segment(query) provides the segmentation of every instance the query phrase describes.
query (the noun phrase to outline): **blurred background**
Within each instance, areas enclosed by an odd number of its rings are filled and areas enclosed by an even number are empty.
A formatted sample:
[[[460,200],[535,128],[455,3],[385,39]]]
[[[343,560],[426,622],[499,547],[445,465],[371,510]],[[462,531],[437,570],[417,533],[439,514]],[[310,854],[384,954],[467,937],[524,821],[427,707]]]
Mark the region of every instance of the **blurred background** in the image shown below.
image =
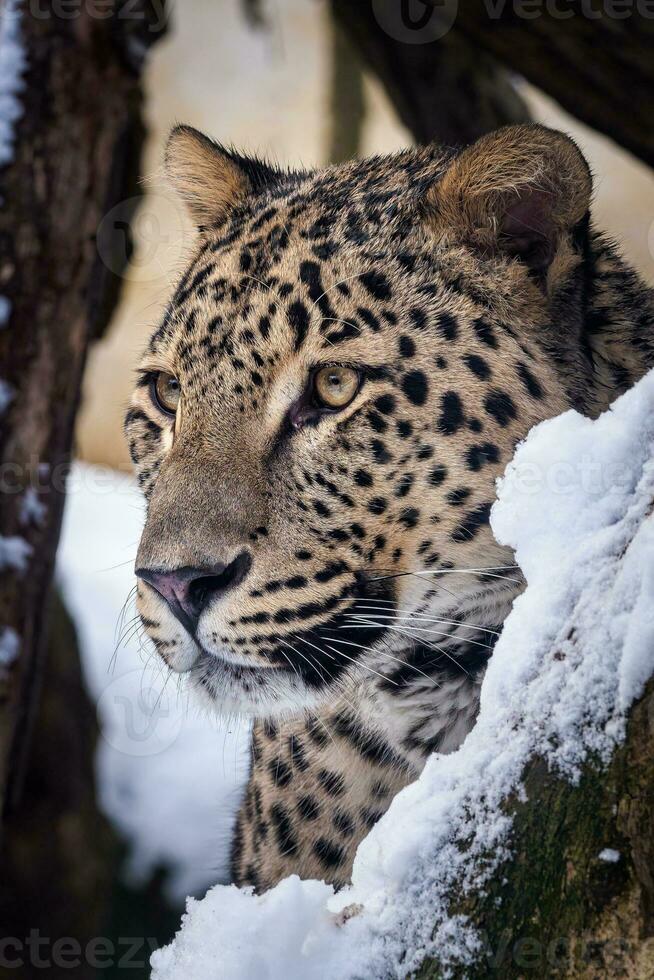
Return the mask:
[[[104,937],[106,947],[60,975],[111,977],[129,965],[131,976],[148,976],[148,951],[172,938],[187,895],[201,895],[211,883],[226,879],[228,839],[247,769],[247,725],[234,719],[216,720],[199,715],[176,680],[164,674],[141,641],[132,601],[133,565],[143,506],[129,475],[130,465],[122,434],[122,418],[130,396],[135,365],[194,244],[194,230],[161,176],[162,147],[173,123],[187,122],[223,142],[289,166],[311,166],[405,147],[429,127],[410,93],[399,92],[388,72],[371,72],[363,47],[333,14],[338,5],[316,0],[178,0],[168,6],[167,31],[149,52],[142,79],[146,133],[136,197],[115,204],[101,220],[97,239],[100,259],[121,278],[117,304],[105,329],[89,350],[74,444],[75,457],[57,562],[58,595],[52,605],[46,696],[39,707],[22,807],[9,825],[8,872],[0,889],[0,915],[6,935],[25,936],[35,927],[48,937]],[[624,252],[650,282],[654,280],[654,176],[645,163],[564,112],[554,101],[513,72],[503,73],[495,103],[484,98],[480,122],[467,83],[470,70],[483,72],[482,90],[495,70],[473,46],[459,52],[454,45],[432,92],[428,115],[448,134],[459,121],[462,139],[498,119],[530,117],[568,132],[579,142],[595,174],[595,221],[623,244]],[[82,667],[81,681],[68,652],[77,644]],[[52,757],[67,759],[67,776],[53,770]],[[124,940],[140,936],[132,954]]]

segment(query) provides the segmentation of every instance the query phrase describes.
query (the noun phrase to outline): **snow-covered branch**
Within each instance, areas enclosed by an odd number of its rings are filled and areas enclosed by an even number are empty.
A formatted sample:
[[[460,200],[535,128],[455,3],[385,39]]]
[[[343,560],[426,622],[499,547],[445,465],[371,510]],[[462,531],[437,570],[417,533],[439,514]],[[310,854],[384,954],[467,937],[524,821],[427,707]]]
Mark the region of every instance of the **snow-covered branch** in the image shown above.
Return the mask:
[[[654,690],[646,686],[654,667],[654,377],[652,372],[595,422],[571,411],[536,427],[518,450],[500,485],[491,520],[496,538],[513,548],[528,585],[509,616],[485,677],[478,723],[457,753],[431,757],[420,778],[397,796],[389,810],[358,848],[351,886],[335,894],[326,883],[289,878],[262,896],[218,885],[200,902],[192,900],[174,943],[153,955],[153,980],[274,978],[316,980],[417,975],[481,977],[502,963],[502,977],[520,976],[530,966],[545,975],[586,976],[591,966],[610,976],[615,956],[638,977],[644,924],[654,905],[651,876],[654,757],[651,727],[654,714]]]

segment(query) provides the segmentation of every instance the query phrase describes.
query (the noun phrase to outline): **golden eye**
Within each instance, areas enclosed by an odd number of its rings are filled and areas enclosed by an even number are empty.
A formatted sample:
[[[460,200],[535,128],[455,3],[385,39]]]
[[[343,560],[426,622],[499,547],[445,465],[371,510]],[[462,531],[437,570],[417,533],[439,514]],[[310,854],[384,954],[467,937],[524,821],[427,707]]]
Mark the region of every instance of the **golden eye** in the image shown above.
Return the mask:
[[[352,368],[340,366],[331,366],[319,369],[314,376],[314,397],[321,406],[334,409],[341,409],[350,403],[358,392],[360,379],[358,372]]]
[[[158,372],[153,376],[152,389],[153,399],[160,410],[166,414],[173,416],[176,414],[179,403],[181,390],[178,380],[171,374],[164,372]]]

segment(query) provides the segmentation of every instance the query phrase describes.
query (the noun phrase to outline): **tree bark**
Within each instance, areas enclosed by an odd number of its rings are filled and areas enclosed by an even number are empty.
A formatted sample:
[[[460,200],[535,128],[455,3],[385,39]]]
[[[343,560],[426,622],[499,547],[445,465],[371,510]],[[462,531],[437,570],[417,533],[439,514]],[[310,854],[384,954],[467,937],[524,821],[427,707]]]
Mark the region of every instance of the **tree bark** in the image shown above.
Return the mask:
[[[398,0],[331,0],[334,17],[358,49],[364,62],[380,79],[401,120],[419,144],[435,140],[446,145],[465,144],[502,125],[526,121],[529,113],[506,72],[457,31],[450,31],[432,41],[428,32],[421,43],[406,43],[412,34],[398,23],[395,12],[400,6]]]
[[[23,5],[20,27],[28,64],[21,100],[23,112],[16,125],[14,158],[0,173],[0,291],[10,302],[10,318],[0,334],[0,377],[10,386],[11,400],[4,413],[0,435],[0,532],[4,538],[21,538],[31,549],[23,564],[6,557],[0,569],[0,621],[3,637],[11,637],[16,657],[6,657],[0,673],[0,797],[5,815],[19,797],[32,719],[43,668],[45,613],[63,507],[65,483],[82,372],[89,339],[103,327],[116,296],[122,265],[128,258],[124,224],[133,204],[119,208],[120,220],[103,224],[103,241],[96,241],[100,220],[117,204],[133,196],[139,150],[143,137],[139,76],[147,46],[163,32],[161,5],[145,0],[126,4],[118,0],[110,7],[103,3],[61,7],[60,15],[41,6]]]
[[[365,106],[363,72],[355,49],[348,37],[339,24],[331,17],[330,24],[330,54],[329,129],[327,155],[329,162],[337,163],[357,157],[360,153],[362,132],[365,115]]]
[[[607,766],[590,759],[576,784],[551,772],[542,758],[533,758],[523,774],[524,795],[506,800],[504,811],[512,816],[511,857],[480,890],[451,896],[450,915],[464,915],[481,936],[484,948],[474,964],[454,969],[449,975],[465,980],[481,980],[491,975],[514,980],[530,975],[567,980],[603,980],[607,977],[629,980],[650,980],[654,975],[654,677],[629,714],[626,734]],[[415,976],[421,980],[435,980],[444,974],[437,959],[428,959]]]
[[[650,165],[654,165],[654,130],[651,107],[654,90],[654,7],[647,3],[624,3],[607,0],[571,0],[566,3],[525,0],[497,3],[462,0],[458,4],[454,30],[477,49],[491,55],[507,68],[521,75],[555,100],[571,115],[614,140]],[[439,17],[438,7],[450,7],[450,0],[425,0]]]
[[[98,811],[95,798],[94,764],[98,727],[94,706],[85,690],[75,630],[58,595],[53,595],[48,614],[48,649],[26,775],[20,806],[6,816],[1,854],[2,872],[0,879],[0,936],[17,938],[22,944],[35,930],[52,941],[70,936],[82,951],[90,940],[106,931],[107,913],[116,884],[114,879],[122,857],[119,842],[107,820]],[[99,974],[82,956],[74,974],[77,980],[90,980]],[[17,955],[26,967],[24,949]]]
[[[646,694],[631,712],[627,737],[607,769],[589,764],[577,786],[553,776],[541,760],[534,759],[524,781],[529,802],[507,801],[507,810],[514,813],[513,858],[484,892],[453,903],[452,911],[469,916],[484,939],[485,951],[476,965],[453,971],[453,976],[474,980],[492,975],[512,980],[525,976],[525,971],[540,976],[586,980],[615,977],[643,980],[654,976],[654,683],[650,683]],[[425,962],[416,977],[432,980],[442,975],[439,965],[433,960]],[[597,858],[609,843],[621,855],[615,863]]]
[[[505,0],[331,0],[335,14],[358,45],[366,62],[380,77],[401,118],[419,142],[437,139],[445,143],[464,143],[501,124],[519,120],[522,111],[510,83],[510,73],[519,74],[554,99],[570,114],[613,139],[650,165],[654,165],[654,128],[651,117],[651,103],[654,90],[654,7],[644,0]]]

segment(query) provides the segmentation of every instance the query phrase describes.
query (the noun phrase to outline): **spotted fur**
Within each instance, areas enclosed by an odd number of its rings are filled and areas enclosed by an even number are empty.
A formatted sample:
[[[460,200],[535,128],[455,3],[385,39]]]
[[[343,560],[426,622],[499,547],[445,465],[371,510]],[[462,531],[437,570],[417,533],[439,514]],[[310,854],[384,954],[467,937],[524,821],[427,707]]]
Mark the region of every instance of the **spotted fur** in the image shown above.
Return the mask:
[[[227,151],[185,127],[173,131],[167,154],[168,171],[201,228],[195,252],[149,345],[126,422],[127,439],[149,509],[137,569],[210,568],[246,555],[243,577],[204,607],[192,637],[142,575],[137,598],[144,625],[165,662],[220,711],[253,714],[252,771],[233,840],[234,879],[264,889],[291,871],[341,884],[348,878],[356,845],[402,786],[417,776],[428,753],[456,749],[474,722],[483,673],[499,629],[523,583],[510,552],[495,542],[488,522],[496,481],[531,426],[570,407],[594,417],[652,364],[652,295],[591,224],[589,170],[572,141],[537,126],[504,129],[460,153],[429,146],[310,172],[284,172]],[[319,365],[345,365],[360,371],[361,387],[351,403],[338,412],[308,413],[295,425],[312,373]],[[160,370],[176,375],[182,398],[175,419],[164,417],[151,398],[152,376]]]

